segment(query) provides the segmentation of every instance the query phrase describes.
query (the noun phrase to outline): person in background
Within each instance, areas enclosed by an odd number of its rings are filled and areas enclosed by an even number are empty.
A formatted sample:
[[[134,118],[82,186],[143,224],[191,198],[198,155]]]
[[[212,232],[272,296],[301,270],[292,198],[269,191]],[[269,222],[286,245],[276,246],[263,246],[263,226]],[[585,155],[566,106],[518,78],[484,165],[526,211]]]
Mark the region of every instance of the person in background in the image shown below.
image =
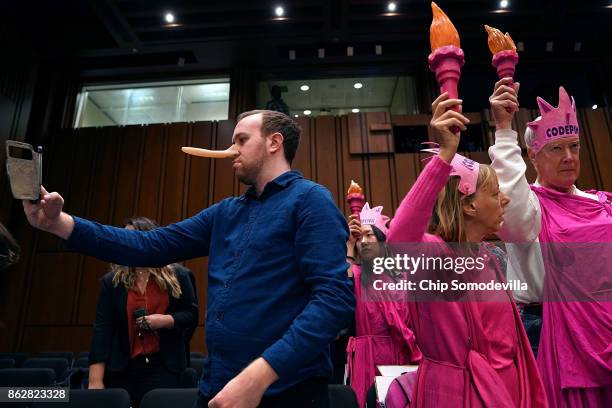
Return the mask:
[[[187,366],[186,343],[198,321],[198,306],[188,269],[177,264],[157,268],[135,267],[112,265],[111,271],[103,277],[97,303],[96,316],[89,355],[89,389],[122,388],[128,390],[133,407],[138,407],[144,394],[154,388],[173,388],[179,386],[180,375]],[[159,226],[145,216],[128,219],[125,229],[150,232]]]
[[[289,115],[289,108],[282,98],[282,92],[280,87],[276,85],[271,87],[270,92],[272,96],[272,99],[266,103],[266,110],[276,111]]]
[[[430,297],[421,297],[409,302],[411,325],[424,358],[417,372],[411,404],[420,407],[547,407],[546,396],[536,363],[510,291],[502,290],[481,291],[467,289],[436,301]],[[420,268],[414,276],[432,279],[436,278],[450,283],[451,279],[466,282],[505,282],[497,247],[482,240],[498,231],[503,221],[504,209],[510,200],[499,189],[496,173],[488,166],[481,165],[456,153],[460,136],[454,129],[465,130],[469,121],[461,112],[461,100],[449,98],[447,93],[443,93],[433,102],[431,126],[440,146],[399,206],[387,235],[389,242],[394,245],[419,243],[424,250],[433,251],[437,258],[468,255],[474,261],[481,259],[482,266],[467,271]],[[418,294],[410,293],[407,300]],[[422,296],[432,296],[428,291]]]
[[[610,298],[612,223],[612,193],[601,191],[582,191],[575,186],[580,173],[580,128],[574,99],[560,86],[557,108],[537,97],[541,116],[528,124],[525,134],[528,157],[536,170],[537,180],[530,186],[525,176],[526,168],[517,139],[517,132],[511,128],[513,115],[518,105],[518,83],[512,86],[511,77],[496,82],[490,101],[496,124],[495,143],[489,150],[492,166],[499,177],[500,189],[511,197],[512,202],[507,209],[507,221],[498,233],[505,242],[509,255],[508,278],[526,282],[529,290],[515,291],[514,296],[523,306],[523,320],[531,335],[532,345],[538,352],[538,363],[551,407],[584,407],[609,406],[612,399],[612,313]],[[579,262],[558,262],[575,257]]]
[[[347,349],[348,376],[351,386],[356,394],[360,407],[373,406],[376,401],[368,400],[368,389],[372,387],[377,371],[376,365],[405,365],[417,363],[421,360],[422,356],[410,326],[408,304],[404,302],[393,303],[368,298],[364,290],[373,279],[371,268],[362,269],[361,262],[371,262],[373,258],[389,256],[386,244],[389,217],[382,215],[382,207],[371,208],[366,202],[360,215],[349,215],[349,224],[350,234],[347,243],[347,259],[350,264],[347,274],[354,279],[354,291],[356,299],[355,320],[356,335],[349,339]],[[391,275],[388,280],[394,280]]]

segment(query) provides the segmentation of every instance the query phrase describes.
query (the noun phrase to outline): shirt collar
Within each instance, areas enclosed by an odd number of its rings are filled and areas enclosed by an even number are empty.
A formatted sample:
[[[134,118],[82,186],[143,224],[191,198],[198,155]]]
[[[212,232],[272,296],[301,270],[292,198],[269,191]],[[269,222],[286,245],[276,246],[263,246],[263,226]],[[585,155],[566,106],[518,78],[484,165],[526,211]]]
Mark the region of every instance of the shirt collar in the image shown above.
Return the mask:
[[[266,184],[260,198],[270,195],[273,192],[281,190],[288,186],[292,182],[297,179],[303,178],[302,174],[298,171],[294,170],[289,171],[285,172]],[[245,193],[241,198],[243,200],[247,198],[252,199],[257,199],[257,195],[255,187],[251,185]]]

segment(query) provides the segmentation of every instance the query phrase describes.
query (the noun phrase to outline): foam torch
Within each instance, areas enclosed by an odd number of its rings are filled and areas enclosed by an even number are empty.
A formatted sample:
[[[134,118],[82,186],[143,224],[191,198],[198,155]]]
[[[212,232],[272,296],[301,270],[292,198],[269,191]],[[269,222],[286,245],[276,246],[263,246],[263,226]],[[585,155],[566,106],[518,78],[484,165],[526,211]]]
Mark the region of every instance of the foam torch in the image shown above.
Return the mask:
[[[348,203],[350,208],[351,214],[360,216],[359,215],[365,203],[365,196],[363,195],[363,191],[359,184],[352,180],[347,193],[346,199]],[[358,237],[358,234],[354,234],[355,237]]]
[[[439,8],[435,2],[431,3],[433,18],[430,30],[430,37],[431,53],[428,57],[429,67],[431,71],[435,73],[437,82],[441,93],[447,92],[450,99],[454,99],[458,98],[458,84],[461,74],[461,68],[465,62],[464,53],[460,46],[460,41],[458,33],[456,29],[446,14]],[[460,129],[454,125],[450,130],[454,133],[459,133]],[[455,107],[454,110],[459,111],[459,107]]]
[[[508,33],[502,34],[502,32],[495,28],[485,25],[485,28],[488,34],[488,47],[493,55],[492,60],[492,65],[496,68],[498,76],[501,79],[507,77],[513,78],[515,73],[515,68],[518,62],[518,54],[514,42]]]

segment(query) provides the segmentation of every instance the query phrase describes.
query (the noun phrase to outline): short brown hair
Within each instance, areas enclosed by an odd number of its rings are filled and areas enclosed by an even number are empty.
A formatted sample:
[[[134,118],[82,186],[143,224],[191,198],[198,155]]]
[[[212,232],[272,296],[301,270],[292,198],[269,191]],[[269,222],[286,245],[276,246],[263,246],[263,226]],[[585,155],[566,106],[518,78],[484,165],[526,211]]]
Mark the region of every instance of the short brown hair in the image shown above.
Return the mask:
[[[238,122],[246,117],[258,114],[262,114],[262,123],[261,130],[263,137],[278,132],[283,136],[283,145],[285,158],[289,164],[291,164],[295,156],[299,144],[302,128],[287,115],[280,112],[268,110],[251,110],[240,114],[237,119]]]

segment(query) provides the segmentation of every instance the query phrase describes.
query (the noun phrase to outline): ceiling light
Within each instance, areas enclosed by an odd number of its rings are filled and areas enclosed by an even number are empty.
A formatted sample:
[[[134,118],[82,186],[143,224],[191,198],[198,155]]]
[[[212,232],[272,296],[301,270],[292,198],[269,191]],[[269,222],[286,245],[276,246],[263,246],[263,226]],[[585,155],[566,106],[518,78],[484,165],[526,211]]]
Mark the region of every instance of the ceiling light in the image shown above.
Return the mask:
[[[395,12],[397,7],[396,3],[394,2],[389,2],[387,6],[387,10],[390,12]]]
[[[304,110],[304,114],[306,115],[310,115],[312,113],[311,110]]]
[[[596,105],[595,103],[592,107],[593,110],[597,109],[598,107],[597,103]]]
[[[354,113],[358,113],[360,110],[357,108],[353,108],[352,111]]]
[[[358,82],[353,85],[355,89],[361,89],[363,86],[363,84]]]
[[[296,118],[300,116],[297,114],[295,114],[294,117],[296,117]]]
[[[169,12],[165,14],[165,21],[168,23],[173,23],[175,19],[174,15],[171,13]]]
[[[499,7],[502,8],[507,8],[509,4],[509,1],[507,0],[501,0],[499,4]]]
[[[300,88],[301,91],[307,91],[311,88],[308,85],[304,84],[305,85],[301,85]]]
[[[284,14],[284,8],[280,6],[277,6],[274,11],[276,16],[278,17],[282,17]]]

